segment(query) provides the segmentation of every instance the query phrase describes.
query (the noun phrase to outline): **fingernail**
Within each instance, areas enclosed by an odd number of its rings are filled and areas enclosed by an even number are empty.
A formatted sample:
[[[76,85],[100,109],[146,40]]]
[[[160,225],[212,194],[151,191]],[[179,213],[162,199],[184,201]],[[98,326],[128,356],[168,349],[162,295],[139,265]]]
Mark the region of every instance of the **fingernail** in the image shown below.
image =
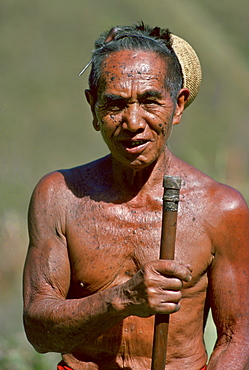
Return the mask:
[[[188,282],[192,280],[192,275],[189,275],[188,278]]]

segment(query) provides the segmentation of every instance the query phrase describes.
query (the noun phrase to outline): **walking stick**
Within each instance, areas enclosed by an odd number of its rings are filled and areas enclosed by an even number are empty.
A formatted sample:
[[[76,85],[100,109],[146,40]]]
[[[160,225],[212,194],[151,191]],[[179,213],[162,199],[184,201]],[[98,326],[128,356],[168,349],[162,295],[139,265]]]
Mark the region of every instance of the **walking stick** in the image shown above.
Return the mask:
[[[163,201],[163,208],[162,227],[161,236],[160,255],[160,259],[164,259],[173,260],[174,258],[175,246],[176,230],[179,195],[181,184],[181,177],[164,176],[163,183],[164,190]],[[151,370],[164,370],[166,363],[167,337],[168,335],[169,318],[169,314],[157,314],[155,317],[152,362]]]

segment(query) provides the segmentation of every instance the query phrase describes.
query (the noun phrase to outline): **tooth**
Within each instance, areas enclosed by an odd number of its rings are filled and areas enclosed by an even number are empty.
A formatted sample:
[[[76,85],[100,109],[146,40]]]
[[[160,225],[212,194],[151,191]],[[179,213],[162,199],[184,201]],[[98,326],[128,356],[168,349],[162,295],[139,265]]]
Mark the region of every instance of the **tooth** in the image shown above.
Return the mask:
[[[132,146],[137,146],[143,144],[143,141],[141,140],[136,140],[138,141],[133,141],[132,144]]]

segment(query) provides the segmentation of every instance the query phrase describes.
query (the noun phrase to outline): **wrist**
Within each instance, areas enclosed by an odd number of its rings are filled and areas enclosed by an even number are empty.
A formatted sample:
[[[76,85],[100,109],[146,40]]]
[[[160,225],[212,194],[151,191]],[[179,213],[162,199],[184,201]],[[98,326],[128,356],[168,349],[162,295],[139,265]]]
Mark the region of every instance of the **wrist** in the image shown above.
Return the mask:
[[[125,294],[126,289],[125,288],[125,284],[122,284],[109,289],[108,288],[108,292],[106,291],[101,292],[103,295],[103,293],[107,293],[105,297],[105,301],[107,309],[108,312],[113,314],[115,315],[122,316],[122,318],[124,318],[130,315],[129,311],[130,301]]]

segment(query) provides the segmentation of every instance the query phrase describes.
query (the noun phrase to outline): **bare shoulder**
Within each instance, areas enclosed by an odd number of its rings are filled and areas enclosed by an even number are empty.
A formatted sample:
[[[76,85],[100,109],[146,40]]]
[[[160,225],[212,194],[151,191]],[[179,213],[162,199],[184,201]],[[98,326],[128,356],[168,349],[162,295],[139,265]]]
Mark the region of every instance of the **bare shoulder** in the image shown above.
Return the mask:
[[[245,228],[246,224],[248,229],[249,216],[249,212],[247,204],[245,200],[239,191],[229,186],[216,181],[214,179],[186,163],[180,161],[180,166],[183,180],[182,193],[183,203],[186,204],[187,212],[192,207],[193,211],[200,216],[199,218],[201,219],[209,233],[216,238],[220,235],[230,235],[235,228]]]
[[[45,175],[38,183],[32,195],[32,199],[40,200],[43,202],[57,202],[59,201],[63,203],[74,198],[80,199],[92,192],[96,192],[99,184],[103,182],[104,174],[107,176],[108,159],[105,157],[87,164],[67,169],[58,170]]]
[[[34,190],[33,195],[33,196],[37,197],[41,196],[44,200],[44,195],[46,198],[46,194],[49,197],[52,193],[56,193],[56,191],[60,188],[65,186],[64,176],[62,175],[61,171],[54,171],[43,176],[39,181]]]
[[[58,237],[66,244],[64,236],[66,231],[68,216],[71,214],[76,213],[77,209],[82,208],[82,204],[89,203],[92,197],[91,192],[94,194],[99,185],[96,176],[100,169],[105,167],[105,160],[103,159],[84,165],[69,169],[55,171],[46,175],[39,181],[34,190],[31,198],[28,215],[29,232],[32,243],[37,243],[37,240],[44,240],[44,238]]]
[[[225,184],[219,182],[190,165],[180,160],[181,165],[180,165],[183,181],[183,191],[188,194],[193,198],[197,197],[195,198],[200,202],[206,205],[209,212],[213,209],[217,213],[221,214],[233,212],[236,210],[248,210],[247,205],[243,197],[239,191]]]

